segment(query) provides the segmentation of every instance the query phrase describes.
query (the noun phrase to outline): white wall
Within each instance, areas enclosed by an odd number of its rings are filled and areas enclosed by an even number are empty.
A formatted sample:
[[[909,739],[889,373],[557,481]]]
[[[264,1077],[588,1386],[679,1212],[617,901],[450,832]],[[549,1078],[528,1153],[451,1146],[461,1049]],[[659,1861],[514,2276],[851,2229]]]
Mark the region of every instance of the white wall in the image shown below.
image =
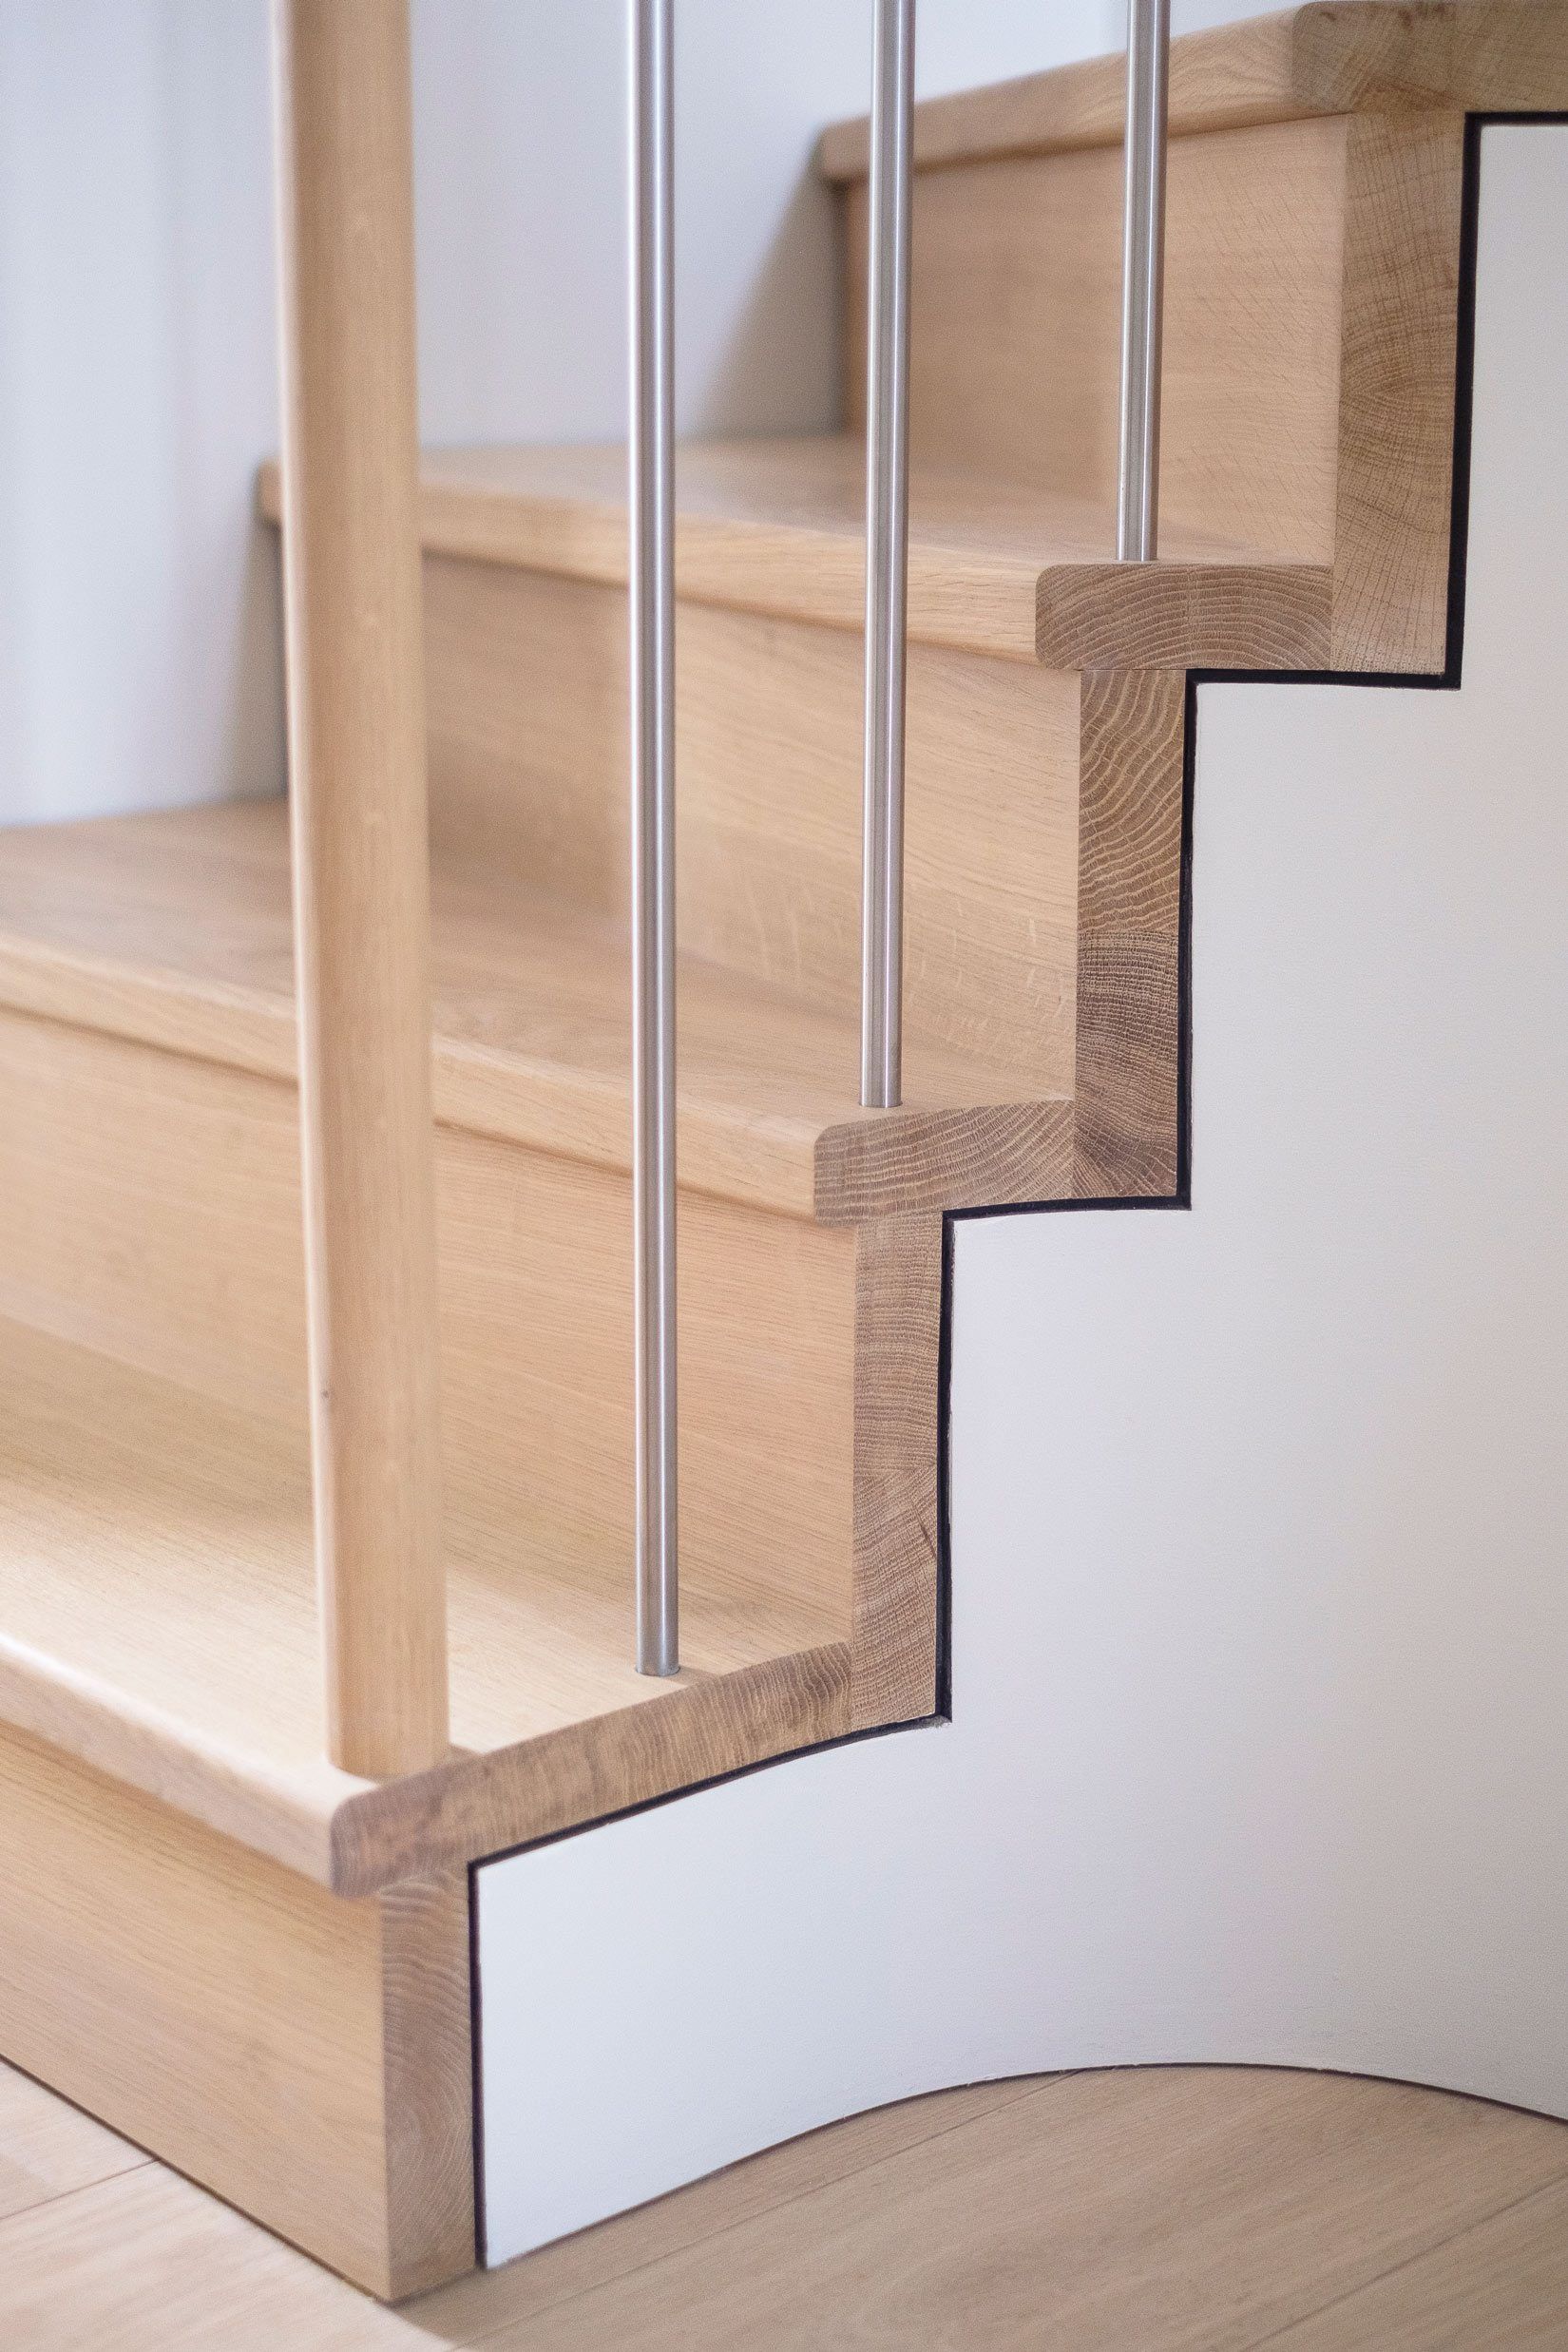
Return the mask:
[[[0,820],[19,821],[277,789],[282,774],[276,584],[269,549],[249,517],[252,468],[277,440],[265,0],[0,0]],[[622,0],[415,0],[424,421],[429,440],[611,435],[622,417]],[[687,430],[766,430],[826,421],[833,382],[828,206],[806,171],[816,128],[867,100],[870,0],[679,0],[681,411]],[[1113,0],[921,0],[921,88],[956,87],[1115,47],[1122,18]],[[1178,24],[1248,11],[1208,0],[1177,0]]]

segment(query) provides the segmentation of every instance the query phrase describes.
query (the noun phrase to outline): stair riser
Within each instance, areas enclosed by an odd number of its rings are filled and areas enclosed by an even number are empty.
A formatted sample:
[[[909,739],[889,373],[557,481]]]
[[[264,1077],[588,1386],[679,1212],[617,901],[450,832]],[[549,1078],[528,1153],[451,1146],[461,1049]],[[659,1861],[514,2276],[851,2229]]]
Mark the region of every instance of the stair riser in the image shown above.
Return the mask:
[[[997,1072],[1001,1098],[1071,1089],[1073,1068],[1079,701],[1077,679],[1029,665],[915,645],[909,662],[906,1016],[908,1096],[919,1097],[921,1043],[933,1040]],[[863,673],[861,641],[849,632],[682,602],[679,621],[679,883],[681,947],[851,1015],[859,993]],[[438,842],[515,868],[521,877],[619,911],[626,898],[625,597],[620,589],[475,563],[430,557],[426,564],[433,832]]]
[[[0,1244],[2,1310],[280,1420],[302,1423],[306,1402],[296,1112],[293,1086],[83,1030],[10,1014],[0,1016],[0,1185],[9,1203]],[[625,1176],[444,1127],[438,1131],[444,1430],[448,1464],[473,1524],[463,1532],[498,1558],[630,1552],[632,1450],[630,1190]],[[691,1576],[715,1595],[748,1578],[781,1595],[825,1597],[848,1633],[851,1536],[854,1236],[688,1194],[681,1206],[683,1548]]]
[[[1333,555],[1346,190],[1346,124],[1333,118],[1190,136],[1173,142],[1170,165],[1162,503],[1166,518],[1279,554],[1324,562]],[[1109,516],[1116,488],[1122,198],[1120,148],[1103,148],[982,161],[917,175],[913,231],[911,430],[917,455],[1092,498]],[[866,189],[860,182],[846,196],[845,400],[850,422],[864,422]]]
[[[379,2297],[399,2298],[463,2273],[474,2261],[468,1907],[464,1877],[407,1884],[377,1900],[344,1902],[167,1807],[15,1731],[0,1731],[0,2054]]]

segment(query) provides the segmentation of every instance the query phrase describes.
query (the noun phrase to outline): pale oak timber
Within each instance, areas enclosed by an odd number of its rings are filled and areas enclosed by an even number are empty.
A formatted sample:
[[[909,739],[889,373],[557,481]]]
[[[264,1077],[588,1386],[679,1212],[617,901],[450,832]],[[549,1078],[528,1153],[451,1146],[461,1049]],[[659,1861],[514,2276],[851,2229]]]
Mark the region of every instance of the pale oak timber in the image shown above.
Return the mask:
[[[0,2334],[34,2352],[74,2352],[109,2342],[124,2352],[271,2352],[544,2351],[547,2347],[767,2342],[768,2352],[836,2342],[851,2325],[857,2344],[927,2352],[963,2339],[1012,2351],[1214,2352],[1277,2342],[1289,2352],[1453,2352],[1555,2344],[1568,2289],[1563,2248],[1568,2134],[1562,2125],[1444,2094],[1382,2083],[1215,2068],[1023,2078],[947,2092],[858,2116],[791,2142],[495,2272],[464,2278],[387,2312],[161,2165],[96,2185],[0,2223]],[[672,2336],[672,2304],[690,2318],[688,2336]],[[952,2219],[983,2206],[974,2228]],[[911,2201],[927,2227],[913,2239]]]
[[[789,439],[682,444],[678,477],[677,589],[683,601],[858,631],[862,621],[864,447],[859,434],[823,434]],[[1025,455],[1015,476],[1003,467],[916,462],[911,472],[909,627],[911,641],[1025,661],[1035,658],[1035,604],[1042,577],[1049,573],[1068,597],[1079,565],[1097,575],[1114,550],[1114,514],[1103,482],[1039,479],[1038,432],[1023,432],[1016,445]],[[613,445],[485,447],[427,451],[422,462],[422,528],[426,553],[605,585],[625,583],[624,459]],[[1175,516],[1166,534],[1171,558],[1243,575],[1290,562],[1299,550],[1275,531],[1257,541]],[[264,467],[258,487],[261,512],[277,515],[277,469]],[[1073,663],[1082,656],[1063,622],[1063,645]],[[968,354],[972,366],[995,366],[985,347]],[[1300,553],[1309,568],[1320,559],[1310,546]]]
[[[861,1222],[897,1214],[1054,1198],[1067,1188],[1074,1145],[1075,1104],[1067,1101],[1042,1100],[942,1112],[889,1112],[835,1130],[818,1145],[817,1214],[821,1223]]]
[[[851,1729],[919,1719],[935,1713],[938,1698],[940,1537],[937,1481],[941,1401],[938,1358],[941,1320],[943,1225],[937,1216],[868,1220],[857,1233],[857,1306],[855,1357],[855,1579],[850,1709]]]
[[[920,102],[915,110],[914,161],[919,169],[1016,155],[1061,152],[1122,143],[1125,122],[1126,78],[1124,58],[1112,55]],[[1343,111],[1343,99],[1320,109],[1303,102],[1296,86],[1296,20],[1289,13],[1263,16],[1180,38],[1172,47],[1168,120],[1173,137],[1292,120],[1300,113]],[[869,122],[862,116],[827,127],[818,142],[818,168],[830,182],[865,180],[870,168]]]
[[[1119,153],[1104,148],[916,174],[911,253],[911,427],[914,465],[960,478],[966,472],[1011,485],[1016,526],[1079,501],[1100,524],[1097,542],[1062,552],[1092,567],[1094,597],[1106,600],[1098,622],[1080,634],[1073,581],[1057,577],[1050,592],[1061,616],[1050,657],[1075,668],[1132,658],[1131,646],[1107,645],[1106,619],[1148,594],[1139,567],[1112,565],[1118,436],[1121,196]],[[1347,124],[1333,120],[1217,134],[1177,143],[1170,153],[1161,452],[1161,572],[1228,545],[1264,565],[1327,565],[1334,550]],[[844,415],[852,427],[862,423],[865,188],[845,196]],[[1282,585],[1238,567],[1237,592],[1279,599]],[[1187,660],[1207,660],[1195,638]]]
[[[0,1711],[10,1724],[146,1792],[296,1875],[354,1895],[440,1870],[845,1729],[850,1658],[831,1610],[687,1579],[686,1672],[673,1684],[636,1675],[625,1637],[625,1556],[616,1550],[538,1561],[518,1549],[507,1512],[454,1479],[449,1558],[455,1754],[433,1772],[370,1784],[324,1762],[304,1435],[35,1331],[0,1326]]]
[[[1171,672],[1093,673],[1082,678],[1074,1191],[1081,1197],[1169,1197],[1178,1176],[1178,1103],[1180,908],[1186,710],[1186,680]]]
[[[745,975],[842,1023],[836,1042],[824,1031],[820,1077],[858,1115],[861,653],[857,637],[796,621],[685,603],[678,635],[678,939],[694,982],[709,961],[736,975],[726,1056],[741,1103],[761,1110],[771,1057],[765,1008],[740,992]],[[1062,1093],[1070,1086],[1071,890],[1077,727],[1075,693],[1066,678],[947,648],[914,646],[908,665],[905,1099],[933,1108]],[[545,887],[624,926],[624,594],[612,586],[446,557],[429,558],[426,577],[431,700],[431,787],[438,871],[482,848],[492,872],[532,902]],[[722,1034],[690,999],[682,1006],[683,1066],[693,1056],[689,1098]],[[700,1134],[682,1145],[683,1180],[703,1183]],[[438,985],[445,917],[437,905]]]
[[[26,2075],[0,2064],[0,2219],[133,2170],[148,2162],[145,2153]]]
[[[1561,0],[1424,0],[1416,7],[1390,0],[1330,0],[1183,36],[1172,45],[1170,119],[1173,137],[1325,115],[1447,106],[1478,111],[1558,110],[1568,105],[1568,10]],[[1125,114],[1125,61],[1116,55],[922,102],[915,110],[916,166],[954,165],[1003,156],[1120,144]],[[869,170],[869,124],[861,117],[831,126],[819,141],[819,168],[832,182],[863,179]]]
[[[296,1433],[305,1404],[295,1096],[284,1084],[0,1013],[0,1174],[10,1214],[0,1225],[0,1301],[22,1320]],[[446,1128],[439,1130],[443,1427],[457,1549],[478,1548],[503,1578],[508,1560],[567,1572],[551,1606],[565,1610],[576,1577],[617,1590],[632,1527],[632,1402],[622,1373],[630,1333],[627,1178]],[[853,1236],[698,1195],[683,1202],[685,1543],[692,1585],[751,1630],[776,1629],[781,1651],[848,1632],[851,1463]],[[613,1642],[619,1619],[608,1591],[591,1635]],[[561,1663],[541,1658],[545,1687]]]
[[[949,1114],[1068,1091],[1071,1076],[1073,783],[1065,763],[1076,752],[1076,698],[1021,672],[995,718],[1027,729],[987,792],[1012,824],[1003,841],[1014,884],[991,913],[992,979],[1023,971],[1030,923],[1041,966],[1032,979],[1036,1033],[1025,1066],[1008,1065],[1000,1019],[978,998],[955,1042],[913,1044],[909,1111],[894,1125],[869,1119],[857,1105],[854,1018],[696,954],[681,958],[681,1181],[687,1188],[792,1215],[847,1222],[863,1201],[879,1212],[958,1204],[937,1195],[953,1157]],[[295,1075],[285,831],[280,803],[258,803],[11,832],[0,843],[0,1004],[271,1078]],[[613,915],[523,889],[512,868],[439,855],[434,868],[434,1104],[441,1124],[622,1171],[629,1166],[625,931]],[[911,859],[916,927],[927,890],[935,957],[941,923],[963,924],[999,855],[983,842],[965,852],[957,818],[928,854]],[[852,902],[852,809],[823,849],[829,794],[821,789],[812,851],[816,896],[830,889],[847,938]],[[967,1157],[967,1194],[1016,1168],[1019,1131],[976,1122]],[[962,724],[936,725],[916,773],[915,794],[935,805],[943,763],[963,746]],[[1029,913],[1016,880],[1021,858],[1046,903]]]
[[[1041,2078],[978,2086],[886,2108],[823,2129],[502,2271],[471,2274],[391,2310],[375,2308],[347,2284],[161,2165],[143,2163],[138,2182],[96,2184],[47,2209],[32,2208],[0,2237],[0,2341],[29,2352],[99,2352],[107,2336],[119,2352],[211,2352],[217,2339],[231,2352],[435,2352],[477,2343],[635,2266],[707,2239],[799,2193],[811,2193],[1038,2091]],[[51,2093],[29,2085],[57,2112],[71,2113]]]
[[[1447,659],[1464,123],[1457,111],[1358,119],[1349,125],[1344,295],[1344,348],[1330,667],[1349,670],[1440,672]]]
[[[8,1899],[0,1907],[0,2050],[378,2296],[402,2296],[469,2269],[474,2259],[467,1978],[467,1888],[462,1881],[402,1888],[392,1897],[350,1903],[13,1730],[0,1732],[0,1844]]]
[[[1163,559],[1146,565],[1078,566],[1069,574],[1044,573],[1040,583],[1037,648],[1042,663],[1061,670],[1092,670],[1110,666],[1183,671],[1192,668],[1311,669],[1326,666],[1330,653],[1330,614],[1334,577],[1329,566],[1214,567]]]
[[[907,673],[905,1009],[906,1090],[912,1105],[930,1101],[924,1059],[931,1046],[971,1069],[973,1102],[1070,1093],[1073,858],[1078,716],[1070,676],[939,647],[914,648]],[[678,751],[682,760],[679,921],[688,947],[858,1019],[861,849],[859,820],[863,659],[858,638],[786,621],[683,611]]]
[[[344,1769],[374,1777],[436,1763],[448,1748],[446,1619],[441,1566],[425,724],[418,534],[411,96],[408,0],[274,0],[283,423],[284,583],[315,1508],[330,1756]]]
[[[1426,0],[1423,6],[1392,5],[1390,0],[1334,0],[1334,4],[1307,7],[1295,17],[1296,70],[1302,91],[1321,109],[1392,113],[1426,107],[1484,111],[1555,112],[1568,105],[1568,7],[1560,0]]]
[[[1039,2075],[979,2083],[860,2113],[791,2140],[494,2271],[454,2282],[411,2304],[409,2317],[441,2342],[468,2342],[517,2325],[615,2278],[722,2234],[795,2198],[829,2191],[863,2171],[888,2165],[925,2141],[966,2127],[1044,2088],[1054,2077]]]
[[[737,2344],[802,2352],[837,2342],[866,2352],[933,2352],[971,2342],[1000,2352],[1253,2352],[1283,2328],[1562,2177],[1568,2148],[1561,2124],[1406,2086],[1310,2075],[1175,2068],[1069,2075],[870,2168],[485,2338],[499,2352],[729,2352]],[[1383,2348],[1370,2332],[1336,2340]],[[1497,2342],[1483,2326],[1463,2352]]]
[[[1342,2302],[1327,2304],[1280,2334],[1277,2352],[1469,2352],[1483,2344],[1489,2352],[1553,2352],[1568,2330],[1568,2181],[1558,2179],[1509,2203]]]

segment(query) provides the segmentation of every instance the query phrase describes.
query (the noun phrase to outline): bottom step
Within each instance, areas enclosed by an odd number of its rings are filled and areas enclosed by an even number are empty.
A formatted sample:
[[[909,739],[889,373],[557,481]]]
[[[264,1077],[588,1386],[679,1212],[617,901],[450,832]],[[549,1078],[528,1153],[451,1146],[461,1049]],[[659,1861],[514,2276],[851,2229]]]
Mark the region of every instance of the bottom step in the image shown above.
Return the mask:
[[[688,1581],[683,1597],[684,1672],[671,1682],[638,1676],[631,1662],[631,1591],[627,1560],[588,1550],[570,1561],[526,1557],[497,1504],[476,1488],[448,1494],[452,1760],[404,1782],[365,1784],[326,1765],[304,1435],[15,1323],[0,1323],[0,1722],[33,1734],[324,1885],[353,1895],[471,1860],[848,1729],[850,1658],[841,1619],[804,1599]]]
[[[169,1808],[15,1731],[0,1731],[0,2054],[379,2297],[397,2299],[468,2271],[475,2257],[467,1879],[461,1874],[409,1884],[374,1899],[346,1903]]]

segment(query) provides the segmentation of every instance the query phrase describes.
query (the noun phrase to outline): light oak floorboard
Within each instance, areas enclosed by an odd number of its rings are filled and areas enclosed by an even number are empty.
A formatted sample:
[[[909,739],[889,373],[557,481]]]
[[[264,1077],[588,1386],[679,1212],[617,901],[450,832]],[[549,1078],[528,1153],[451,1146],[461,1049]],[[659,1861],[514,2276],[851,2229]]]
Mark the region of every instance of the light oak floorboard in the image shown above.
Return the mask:
[[[1065,2352],[1285,2347],[1285,2352],[1465,2352],[1568,2343],[1568,2127],[1475,2100],[1356,2078],[1217,2069],[1169,2069],[1037,2078],[958,2091],[865,2115],[794,2142],[496,2273],[461,2282],[393,2312],[381,2308],[180,2177],[151,2164],[0,2221],[0,2342],[20,2352],[568,2352],[660,2346],[921,2352],[1061,2346]]]
[[[1267,2341],[1280,2352],[1558,2352],[1568,2341],[1568,2183],[1558,2182],[1535,2192],[1382,2279],[1369,2288],[1286,2328]]]
[[[505,2330],[509,2341],[521,2323],[684,2250],[722,2239],[752,2221],[885,2165],[887,2161],[1021,2101],[1036,2097],[1057,2078],[1045,2076],[980,2084],[873,2110],[794,2140],[500,2269],[455,2282],[408,2308],[439,2341],[488,2343]]]
[[[427,2336],[180,2176],[150,2165],[0,2223],[0,2338],[9,2352],[436,2352]]]
[[[70,2192],[133,2170],[148,2162],[143,2152],[15,2068],[0,2060],[0,2220],[25,2211]]]
[[[446,2352],[491,2341],[548,2308],[886,2159],[890,2154],[1039,2093],[1038,2078],[966,2089],[876,2111],[799,2139],[494,2274],[478,2275],[392,2312],[180,2176],[156,2164],[0,2224],[0,2343],[9,2352]]]
[[[490,2339],[499,2352],[575,2352],[615,2343],[622,2351],[815,2352],[825,2342],[894,2352],[1010,2352],[1060,2346],[1062,2352],[1245,2352],[1266,2335],[1561,2173],[1568,2161],[1568,2132],[1549,2123],[1393,2085],[1307,2075],[1187,2070],[1068,2077],[1038,2100],[1016,2105],[589,2295],[529,2325]]]

